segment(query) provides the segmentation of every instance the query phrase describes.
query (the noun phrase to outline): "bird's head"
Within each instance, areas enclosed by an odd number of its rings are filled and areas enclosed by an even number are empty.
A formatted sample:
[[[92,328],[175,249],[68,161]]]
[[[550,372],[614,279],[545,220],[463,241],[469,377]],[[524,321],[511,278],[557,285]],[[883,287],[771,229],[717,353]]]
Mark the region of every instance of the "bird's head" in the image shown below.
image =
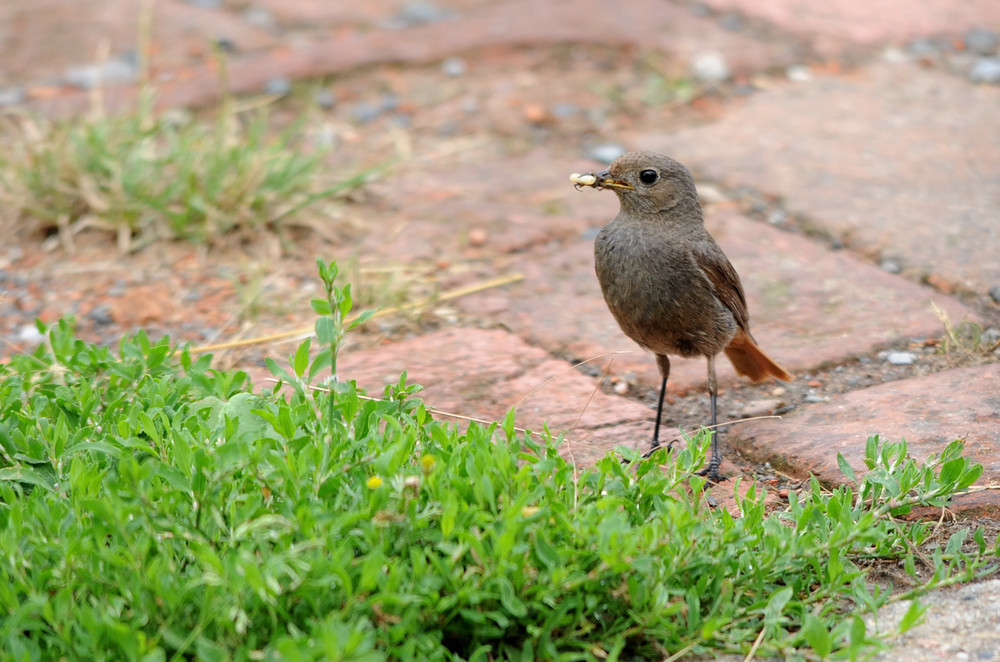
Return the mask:
[[[623,211],[646,214],[664,212],[680,207],[693,207],[700,210],[694,179],[686,167],[672,158],[657,153],[640,151],[626,153],[614,160],[608,169],[584,175],[574,174],[570,179],[577,187],[590,186],[599,190],[612,189],[618,197]]]

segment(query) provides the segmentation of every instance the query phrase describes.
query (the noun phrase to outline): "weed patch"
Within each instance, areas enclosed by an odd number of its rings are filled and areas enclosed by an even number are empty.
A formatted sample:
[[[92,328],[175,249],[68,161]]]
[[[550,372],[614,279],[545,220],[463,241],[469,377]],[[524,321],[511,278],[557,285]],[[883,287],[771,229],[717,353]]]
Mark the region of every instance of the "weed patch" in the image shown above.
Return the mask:
[[[373,400],[363,399],[354,382],[331,380],[352,303],[349,287],[335,286],[336,266],[319,264],[326,297],[314,301],[317,346],[304,342],[285,366],[270,364],[284,386],[255,393],[244,373],[214,371],[208,360],[136,334],[114,352],[76,340],[67,320],[45,329],[47,344],[0,367],[0,657],[22,660],[96,660],[669,659],[725,652],[794,658],[859,658],[881,645],[883,635],[868,630],[860,613],[986,572],[998,548],[978,531],[961,530],[931,555],[934,573],[917,578],[911,551],[927,539],[927,526],[893,519],[915,505],[940,505],[975,481],[982,468],[963,459],[960,441],[920,464],[907,457],[905,444],[868,440],[866,476],[857,478],[841,460],[849,485],[828,493],[815,481],[782,512],[768,516],[757,488],[740,500],[741,517],[708,507],[697,470],[704,462],[708,438],[700,435],[674,455],[624,464],[612,453],[590,468],[576,468],[558,454],[558,439],[515,433],[513,412],[497,425],[459,427],[433,420],[404,375]],[[918,584],[896,597],[868,585],[858,563],[870,558],[899,558]],[[904,630],[921,617],[916,605],[900,625]]]
[[[43,233],[58,233],[65,246],[72,246],[72,236],[90,226],[115,232],[120,248],[125,251],[160,238],[210,243],[236,233],[248,238],[259,232],[278,232],[322,200],[362,184],[363,174],[324,187],[318,184],[324,153],[306,148],[298,124],[275,133],[265,112],[239,113],[230,102],[223,105],[211,121],[200,121],[154,112],[148,98],[139,111],[121,116],[103,115],[56,122],[25,116],[7,122],[0,162],[0,197],[15,220],[34,219]]]

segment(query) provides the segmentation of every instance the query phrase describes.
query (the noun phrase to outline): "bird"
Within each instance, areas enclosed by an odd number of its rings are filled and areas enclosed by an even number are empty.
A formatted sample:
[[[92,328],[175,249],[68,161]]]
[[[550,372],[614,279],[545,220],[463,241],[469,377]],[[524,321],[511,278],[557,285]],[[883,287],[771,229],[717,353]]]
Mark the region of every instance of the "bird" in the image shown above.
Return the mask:
[[[789,382],[794,377],[762,351],[751,334],[747,305],[739,275],[713,237],[707,231],[693,176],[686,166],[665,155],[644,150],[622,154],[606,170],[569,177],[578,189],[585,186],[615,192],[620,204],[619,214],[599,231],[594,245],[595,270],[606,304],[624,334],[655,356],[661,379],[653,437],[647,457],[660,447],[659,434],[670,366],[669,356],[706,357],[711,416],[711,454],[708,466],[700,473],[716,484],[726,478],[719,473],[721,458],[716,434],[718,387],[715,362],[718,354],[725,353],[738,374],[757,384],[770,377]]]

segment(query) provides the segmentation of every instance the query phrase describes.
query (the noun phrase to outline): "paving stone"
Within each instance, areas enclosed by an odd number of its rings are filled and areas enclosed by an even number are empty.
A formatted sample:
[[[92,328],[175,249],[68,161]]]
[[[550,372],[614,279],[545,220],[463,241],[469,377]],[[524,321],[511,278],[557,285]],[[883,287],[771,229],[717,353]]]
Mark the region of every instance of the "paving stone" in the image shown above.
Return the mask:
[[[813,370],[871,352],[899,339],[942,335],[942,327],[931,307],[931,301],[945,310],[954,321],[974,317],[970,310],[949,298],[884,271],[845,252],[832,252],[812,240],[750,220],[722,206],[709,208],[706,223],[743,278],[755,338],[768,353],[793,373]],[[658,386],[659,379],[652,356],[642,351],[622,334],[605,306],[593,270],[592,239],[577,238],[545,251],[532,250],[513,257],[508,268],[525,273],[525,281],[483,297],[468,297],[456,302],[463,311],[479,315],[500,314],[504,324],[529,341],[557,355],[583,360],[617,351],[630,352],[594,362],[603,368],[613,358],[610,374],[636,378],[647,386]],[[679,392],[702,387],[706,380],[705,360],[672,359],[671,386]],[[717,365],[721,384],[738,380],[728,361],[720,360]],[[599,226],[614,214],[604,207],[605,219],[596,220],[597,211],[591,210],[581,222]],[[614,196],[606,192],[583,191],[577,195],[610,198],[616,208]]]
[[[37,79],[59,77],[68,68],[95,61],[102,47],[112,56],[136,50],[141,3],[134,0],[103,0],[99,2],[72,2],[65,0],[4,0],[0,5],[0,42],[4,48],[4,57],[0,63],[0,86],[12,81],[24,83]],[[222,38],[235,45],[243,53],[274,47],[278,42],[264,31],[248,24],[237,15],[229,12],[199,8],[181,0],[159,0],[154,3],[151,38],[155,51],[152,64],[156,70],[182,68],[210,54],[211,43]]]
[[[986,485],[1000,481],[1000,363],[981,366],[952,369],[924,377],[900,380],[841,395],[829,403],[806,406],[778,421],[771,420],[755,421],[733,427],[727,436],[729,444],[758,461],[769,461],[774,466],[790,470],[800,475],[811,473],[830,484],[844,482],[835,459],[840,452],[859,475],[864,469],[863,458],[867,437],[876,434],[888,441],[906,440],[912,457],[919,460],[942,451],[949,442],[959,438],[966,439],[965,455],[984,466],[984,472],[977,484]],[[996,518],[1000,513],[1000,495],[995,489],[958,497],[956,504]]]
[[[964,0],[960,3],[949,0],[925,0],[916,3],[905,0],[871,0],[864,2],[853,0],[771,0],[767,2],[752,0],[704,0],[705,4],[719,11],[738,11],[773,24],[791,33],[810,39],[820,52],[838,52],[845,41],[864,46],[877,46],[888,42],[901,43],[920,35],[959,34],[969,28],[995,26],[1000,20],[1000,5],[992,0]]]
[[[546,422],[553,434],[572,432],[563,450],[578,463],[592,462],[617,445],[638,447],[647,444],[652,431],[653,411],[633,401],[604,393],[598,389],[595,380],[572,369],[567,363],[554,359],[543,350],[526,344],[511,333],[501,330],[453,328],[372,349],[343,353],[338,365],[341,379],[354,379],[373,394],[381,393],[384,385],[397,383],[402,370],[408,370],[408,381],[426,387],[420,395],[428,407],[490,421],[501,420],[512,406],[517,408],[517,425],[539,432]]]
[[[1000,154],[995,141],[983,138],[994,134],[1000,88],[970,85],[957,77],[905,63],[878,63],[848,76],[815,78],[812,83],[784,85],[755,96],[714,123],[665,135],[636,134],[631,144],[671,154],[700,173],[733,186],[747,185],[782,198],[790,212],[805,215],[810,225],[867,254],[889,253],[901,259],[905,274],[935,278],[944,288],[955,287],[983,293],[1000,279],[1000,223]]]
[[[317,77],[373,65],[400,62],[416,64],[442,60],[457,53],[494,46],[516,46],[573,43],[592,43],[616,46],[632,46],[669,53],[675,75],[685,74],[691,57],[706,50],[717,52],[732,64],[733,74],[746,74],[763,69],[790,64],[800,58],[792,45],[757,40],[742,34],[726,32],[709,19],[696,16],[680,6],[655,0],[621,0],[610,13],[600,0],[550,0],[541,4],[533,0],[511,0],[483,4],[449,20],[417,25],[403,29],[337,30],[336,38],[300,39],[287,47],[232,58],[227,69],[231,92],[244,93],[260,91],[268,80],[281,77],[293,79]],[[200,106],[218,97],[218,73],[212,68],[204,68],[180,79],[159,81],[157,101],[161,106]],[[67,94],[34,101],[31,107],[50,115],[69,115],[88,107],[86,94]],[[109,109],[127,108],[135,104],[135,89],[128,86],[106,91],[104,100]]]

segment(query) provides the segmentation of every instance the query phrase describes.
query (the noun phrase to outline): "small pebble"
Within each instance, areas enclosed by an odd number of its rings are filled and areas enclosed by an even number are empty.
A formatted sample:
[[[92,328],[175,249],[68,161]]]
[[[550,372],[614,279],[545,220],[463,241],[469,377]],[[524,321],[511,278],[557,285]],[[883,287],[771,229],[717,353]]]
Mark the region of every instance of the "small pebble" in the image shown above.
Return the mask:
[[[916,361],[917,355],[911,352],[907,352],[891,351],[886,354],[885,360],[892,365],[911,365]]]
[[[985,348],[990,348],[1000,342],[1000,329],[992,327],[985,330],[981,335],[980,342]]]
[[[993,285],[988,291],[989,296],[997,303],[1000,304],[1000,285]]]
[[[468,236],[468,243],[472,246],[482,246],[488,241],[488,233],[483,229],[479,228],[475,228],[470,230]]]
[[[936,53],[942,50],[941,44],[936,40],[928,38],[918,38],[911,41],[907,47],[910,52],[919,55],[927,55]]]
[[[195,7],[203,9],[211,9],[213,10],[222,8],[223,4],[223,0],[184,0],[189,4]]]
[[[455,14],[448,10],[442,9],[431,3],[417,1],[407,3],[395,16],[382,23],[382,27],[393,29],[401,29],[416,25],[438,22],[453,18]]]
[[[615,383],[613,387],[614,392],[619,395],[624,395],[628,393],[629,387],[628,382],[620,381]]]
[[[459,57],[449,57],[444,60],[441,65],[442,72],[447,76],[456,77],[463,75],[466,71],[467,67],[465,60]]]
[[[18,331],[16,337],[19,342],[24,344],[37,345],[41,343],[44,339],[43,335],[33,323],[22,327]]]
[[[269,30],[276,26],[276,22],[273,14],[266,7],[254,4],[246,8],[243,13],[243,17],[246,22],[256,27]]]
[[[530,103],[524,107],[523,112],[525,120],[533,124],[541,124],[546,122],[551,118],[546,107],[540,104]]]
[[[788,221],[788,213],[780,209],[771,210],[767,215],[767,220],[770,225],[782,225]]]
[[[743,21],[740,15],[735,13],[729,13],[722,16],[718,19],[718,23],[723,29],[731,31],[739,30],[743,26]]]
[[[729,198],[717,187],[710,183],[700,181],[697,185],[697,191],[700,199],[703,204],[718,204],[724,202]]]
[[[790,81],[802,83],[811,81],[813,77],[809,67],[802,65],[791,65],[786,70],[786,76]]]
[[[1000,57],[980,58],[973,66],[969,76],[970,80],[977,83],[1000,84]]]
[[[12,87],[10,88],[4,88],[0,89],[0,107],[18,105],[24,102],[26,97],[23,88],[19,87]]]
[[[114,285],[113,285],[106,291],[106,295],[110,297],[121,297],[128,291],[128,284],[122,279],[117,279]]]
[[[891,258],[885,258],[880,263],[880,268],[889,273],[894,274],[898,274],[902,272],[902,266],[899,261]]]
[[[829,400],[827,397],[813,394],[809,394],[804,397],[804,402],[809,403],[817,403],[828,402]]]
[[[619,156],[625,153],[625,149],[620,143],[603,143],[592,147],[587,150],[587,156],[591,159],[600,162],[609,164]]]
[[[320,108],[329,109],[333,107],[336,103],[336,98],[332,91],[326,88],[322,88],[317,90],[314,96],[314,101]]]
[[[570,117],[576,114],[580,111],[579,107],[570,103],[557,103],[552,105],[551,112],[555,117],[562,118]]]
[[[227,37],[219,37],[215,43],[218,49],[223,53],[228,54],[232,54],[237,52],[237,47],[235,41]]]
[[[377,119],[382,112],[380,107],[368,102],[361,102],[353,106],[351,114],[353,120],[361,124],[367,124]]]
[[[762,399],[750,401],[740,409],[740,416],[749,418],[752,417],[767,415],[778,408],[783,404],[782,400],[771,398],[769,399]]]
[[[700,17],[708,17],[711,13],[711,8],[704,4],[699,2],[700,3],[695,3],[689,6],[689,11],[694,15]]]
[[[111,313],[110,305],[103,304],[95,306],[95,307],[85,316],[99,326],[108,326],[114,323]]]
[[[269,95],[280,96],[284,96],[288,94],[292,91],[292,83],[290,79],[283,77],[274,77],[266,81],[264,89],[265,93]]]
[[[721,53],[715,52],[705,52],[696,55],[692,60],[691,67],[691,72],[694,79],[704,82],[720,82],[729,78],[731,74],[729,66],[725,58]]]
[[[780,498],[787,498],[789,495],[789,490],[786,488],[781,488],[778,493]]]
[[[383,94],[380,100],[380,110],[383,112],[392,112],[398,109],[400,104],[399,97],[394,93],[388,92]]]
[[[131,62],[129,58],[122,56],[102,63],[86,66],[69,68],[64,75],[64,79],[67,83],[86,90],[93,89],[101,85],[113,85],[134,82],[138,76],[138,68],[137,63]]]
[[[1000,36],[996,33],[992,31],[983,29],[969,29],[964,36],[964,42],[967,49],[978,54],[985,55],[991,55],[995,54],[1000,43]]]
[[[900,49],[893,46],[889,46],[883,50],[882,55],[883,58],[886,62],[895,63],[907,62],[908,56]]]

